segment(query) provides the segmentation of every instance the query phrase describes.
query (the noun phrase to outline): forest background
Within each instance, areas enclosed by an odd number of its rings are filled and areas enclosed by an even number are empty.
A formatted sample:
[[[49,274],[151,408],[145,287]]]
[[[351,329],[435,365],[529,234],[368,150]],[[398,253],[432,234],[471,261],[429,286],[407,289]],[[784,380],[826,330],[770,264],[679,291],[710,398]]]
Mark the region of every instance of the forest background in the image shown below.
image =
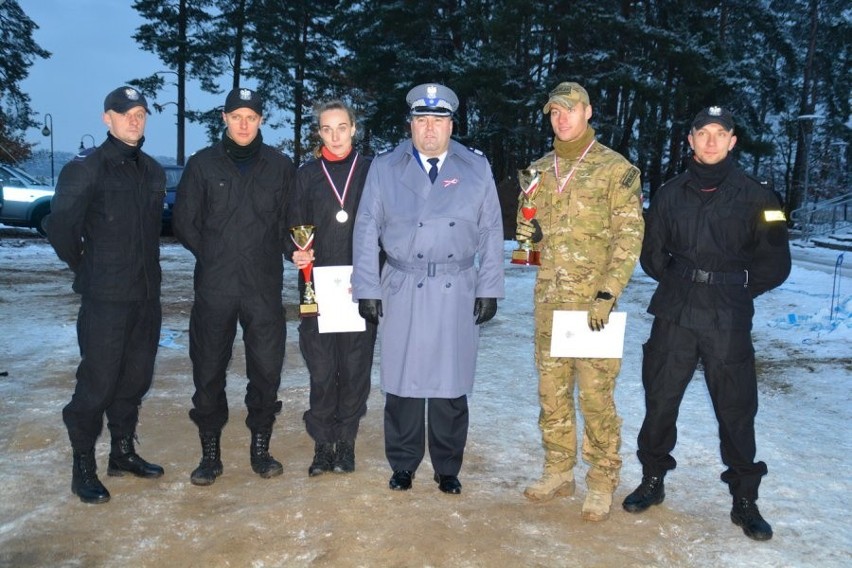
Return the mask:
[[[207,125],[211,142],[221,137],[220,109],[186,108],[185,82],[197,80],[208,93],[222,93],[249,80],[265,93],[268,107],[278,109],[276,126],[294,133],[280,148],[301,163],[317,142],[311,125],[313,103],[331,97],[344,98],[359,114],[360,150],[374,154],[392,147],[408,135],[404,97],[410,87],[423,82],[442,82],[460,96],[454,138],[487,154],[502,193],[517,197],[516,171],[551,149],[552,130],[541,109],[549,90],[563,80],[579,81],[590,92],[594,114],[592,121],[600,141],[621,153],[642,170],[644,190],[652,196],[662,182],[680,171],[689,152],[686,137],[693,115],[704,106],[721,104],[733,111],[737,121],[737,157],[746,171],[770,181],[791,211],[808,201],[829,198],[849,191],[852,126],[850,122],[852,7],[846,0],[749,0],[542,2],[507,0],[282,1],[278,0],[135,0],[132,7],[146,20],[133,35],[140,48],[158,55],[167,71],[132,80],[153,102],[169,81],[177,83],[177,163],[184,163],[183,130],[187,120]],[[35,60],[51,56],[32,39],[36,25],[14,0],[0,0],[0,161],[24,161],[32,150],[22,132],[40,123],[20,85]]]

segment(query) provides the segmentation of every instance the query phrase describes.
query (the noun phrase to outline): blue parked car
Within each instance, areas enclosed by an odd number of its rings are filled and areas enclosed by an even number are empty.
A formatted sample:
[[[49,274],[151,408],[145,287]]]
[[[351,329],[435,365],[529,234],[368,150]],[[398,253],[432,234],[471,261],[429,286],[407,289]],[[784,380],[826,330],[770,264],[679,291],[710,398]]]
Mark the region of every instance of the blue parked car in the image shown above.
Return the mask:
[[[162,219],[163,227],[163,231],[166,235],[171,233],[171,226],[172,212],[175,202],[176,190],[182,174],[184,167],[177,165],[163,165],[166,175],[166,189]]]

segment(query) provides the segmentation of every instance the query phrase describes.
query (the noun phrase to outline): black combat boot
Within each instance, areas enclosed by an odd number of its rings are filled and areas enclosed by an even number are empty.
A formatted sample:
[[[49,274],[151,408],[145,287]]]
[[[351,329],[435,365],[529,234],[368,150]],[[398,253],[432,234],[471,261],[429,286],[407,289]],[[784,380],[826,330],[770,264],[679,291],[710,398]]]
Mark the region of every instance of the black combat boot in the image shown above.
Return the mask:
[[[160,477],[164,474],[164,470],[161,466],[147,462],[136,453],[134,445],[134,435],[130,434],[119,438],[113,438],[111,444],[111,452],[109,457],[107,474],[110,476],[122,476],[126,474],[130,474],[144,478],[156,478]]]
[[[283,474],[283,466],[269,454],[269,445],[272,431],[271,427],[257,430],[252,430],[252,434],[250,450],[250,460],[253,471],[264,478],[269,478]]]
[[[762,517],[754,500],[745,497],[734,499],[733,505],[730,516],[733,523],[742,528],[745,535],[754,540],[761,541],[765,541],[771,539],[773,535],[772,528]]]
[[[315,442],[315,452],[314,457],[308,472],[311,477],[317,476],[323,473],[332,471],[334,468],[335,448],[333,443],[325,443]]]
[[[355,469],[354,441],[341,440],[336,443],[336,446],[334,460],[334,471],[338,473],[352,473]]]
[[[200,432],[200,437],[202,449],[202,458],[198,466],[191,474],[191,483],[200,486],[207,486],[213,484],[218,476],[223,473],[223,465],[221,461],[220,446],[220,440],[221,432]]]
[[[78,496],[82,502],[92,504],[99,504],[108,502],[110,499],[110,495],[108,491],[100,481],[96,473],[97,468],[94,451],[94,449],[84,451],[76,450],[73,451],[72,487],[72,493]]]
[[[643,476],[642,481],[635,491],[628,495],[623,502],[623,508],[627,511],[633,513],[639,513],[647,510],[650,506],[662,503],[665,497],[663,476]]]

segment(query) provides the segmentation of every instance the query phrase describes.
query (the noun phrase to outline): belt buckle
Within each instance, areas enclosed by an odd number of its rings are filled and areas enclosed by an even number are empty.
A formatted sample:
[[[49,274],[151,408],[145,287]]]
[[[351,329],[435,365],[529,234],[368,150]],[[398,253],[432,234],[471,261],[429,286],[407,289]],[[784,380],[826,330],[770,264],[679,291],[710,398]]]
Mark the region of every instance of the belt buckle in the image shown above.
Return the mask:
[[[695,269],[693,272],[692,281],[696,283],[708,284],[711,283],[712,277],[712,272],[705,271],[700,269]]]

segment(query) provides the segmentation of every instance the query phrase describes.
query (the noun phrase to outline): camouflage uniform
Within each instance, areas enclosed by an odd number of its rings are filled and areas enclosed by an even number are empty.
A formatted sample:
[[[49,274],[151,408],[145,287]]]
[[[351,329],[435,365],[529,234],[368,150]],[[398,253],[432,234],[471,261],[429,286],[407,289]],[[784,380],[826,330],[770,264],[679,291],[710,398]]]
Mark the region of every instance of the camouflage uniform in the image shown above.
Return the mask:
[[[621,420],[616,411],[613,397],[616,377],[621,367],[621,359],[552,358],[549,354],[554,310],[588,310],[598,291],[608,292],[617,298],[630,279],[639,255],[644,227],[641,204],[639,171],[619,154],[595,141],[561,194],[557,192],[553,151],[530,165],[542,174],[541,184],[534,197],[539,222],[544,236],[540,243],[541,262],[535,286],[535,358],[540,377],[539,391],[541,408],[539,421],[545,452],[545,474],[571,471],[576,463],[577,436],[573,394],[576,382],[579,386],[579,400],[584,419],[583,458],[590,466],[586,481],[590,490],[612,493],[618,484],[622,461],[619,454]],[[578,161],[579,156],[572,159],[559,158],[560,184]]]

